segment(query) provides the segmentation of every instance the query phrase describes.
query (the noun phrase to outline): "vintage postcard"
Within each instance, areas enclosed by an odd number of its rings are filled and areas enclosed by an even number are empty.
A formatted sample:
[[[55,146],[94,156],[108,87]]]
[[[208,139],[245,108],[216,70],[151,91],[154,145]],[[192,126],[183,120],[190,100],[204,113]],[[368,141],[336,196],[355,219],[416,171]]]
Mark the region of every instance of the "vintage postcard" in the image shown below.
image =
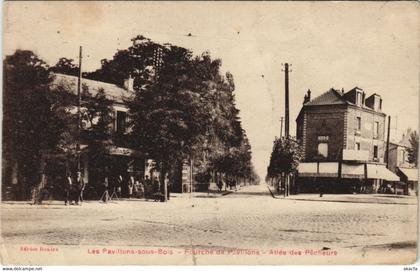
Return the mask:
[[[245,2],[35,1],[5,1],[3,5],[3,36],[1,230],[0,248],[2,265],[189,265],[414,264],[418,258],[418,180],[420,21],[418,2]]]

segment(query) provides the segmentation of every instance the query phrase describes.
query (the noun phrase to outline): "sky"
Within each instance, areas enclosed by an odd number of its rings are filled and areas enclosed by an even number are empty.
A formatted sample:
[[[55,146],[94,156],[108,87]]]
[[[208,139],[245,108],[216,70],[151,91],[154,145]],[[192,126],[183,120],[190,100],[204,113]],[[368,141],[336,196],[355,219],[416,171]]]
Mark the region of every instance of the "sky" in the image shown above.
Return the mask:
[[[284,76],[282,64],[290,62],[290,134],[295,135],[296,124],[295,120],[303,103],[303,97],[309,88],[314,98],[331,88],[349,90],[356,86],[363,89],[367,95],[377,93],[383,97],[383,111],[392,117],[391,138],[398,138],[408,126],[418,131],[420,38],[419,4],[415,2],[181,2],[20,2],[3,3],[3,55],[11,54],[17,49],[32,50],[49,64],[54,65],[60,57],[74,58],[77,62],[79,45],[83,46],[83,71],[91,71],[100,67],[100,60],[106,58],[111,59],[118,49],[126,49],[134,36],[141,34],[157,42],[169,43],[191,49],[197,55],[209,50],[213,58],[222,59],[222,72],[230,71],[235,78],[237,104],[242,122],[251,143],[254,164],[261,178],[265,176],[274,138],[280,134],[280,119],[284,114]]]

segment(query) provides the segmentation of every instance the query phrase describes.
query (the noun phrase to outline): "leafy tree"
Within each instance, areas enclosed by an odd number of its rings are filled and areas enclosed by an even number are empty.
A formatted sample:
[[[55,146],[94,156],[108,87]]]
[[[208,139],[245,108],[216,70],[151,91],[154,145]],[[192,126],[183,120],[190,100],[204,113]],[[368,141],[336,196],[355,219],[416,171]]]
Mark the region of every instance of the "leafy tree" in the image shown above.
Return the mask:
[[[49,85],[52,80],[52,76],[49,72],[47,64],[32,52],[25,50],[18,50],[12,55],[6,56],[3,66],[4,72],[3,99],[3,153],[6,163],[10,167],[12,167],[19,172],[18,181],[20,184],[21,191],[20,195],[24,198],[28,196],[29,189],[39,181],[39,162],[42,154],[42,150],[54,148],[58,143],[59,139],[59,135],[63,126],[54,111],[57,99],[54,93],[49,92]]]
[[[111,129],[110,128],[113,121],[112,112],[112,101],[106,98],[104,89],[99,89],[95,95],[91,95],[88,91],[85,95],[87,96],[83,99],[87,101],[83,104],[83,118],[87,124],[84,130],[85,134],[84,139],[88,145],[89,159],[90,162],[93,167],[103,169],[107,163],[107,159],[108,147],[112,145]]]
[[[234,91],[235,87],[233,77],[229,72],[224,77],[220,72],[221,61],[217,59],[213,60],[208,52],[195,57],[190,50],[169,44],[160,45],[140,35],[132,39],[133,44],[128,49],[118,51],[111,60],[102,60],[101,68],[94,72],[87,74],[88,78],[122,85],[124,80],[130,75],[134,78],[135,97],[128,101],[133,128],[132,137],[132,144],[143,151],[158,162],[157,167],[164,172],[169,171],[187,159],[193,159],[195,166],[202,173],[216,170],[234,176],[238,175],[255,176],[251,174],[252,170],[250,147],[240,122],[239,111],[235,105]],[[157,66],[155,55],[156,50],[162,51],[162,61]],[[241,167],[238,161],[247,161]]]
[[[268,169],[268,177],[279,177],[283,173],[288,174],[296,170],[300,162],[303,158],[303,153],[300,146],[297,141],[293,138],[277,138],[275,139]]]
[[[51,72],[77,76],[79,72],[79,70],[78,66],[73,63],[74,61],[73,59],[69,59],[64,57],[62,58],[60,58],[58,62],[52,67],[50,69]]]
[[[411,148],[408,149],[408,161],[413,164],[417,167],[418,163],[418,154],[419,148],[418,150],[419,140],[419,136],[417,132],[418,131],[412,131],[409,138],[409,141],[411,145]]]

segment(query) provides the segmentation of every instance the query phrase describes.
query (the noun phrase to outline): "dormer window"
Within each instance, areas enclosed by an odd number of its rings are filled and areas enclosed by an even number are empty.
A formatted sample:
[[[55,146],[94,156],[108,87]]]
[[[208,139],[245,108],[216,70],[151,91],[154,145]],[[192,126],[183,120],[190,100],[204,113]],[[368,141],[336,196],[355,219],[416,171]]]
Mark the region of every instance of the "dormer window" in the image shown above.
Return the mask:
[[[379,96],[375,95],[374,100],[374,110],[376,111],[381,110],[382,106],[382,100]]]
[[[363,97],[362,92],[357,91],[356,94],[356,105],[361,106],[363,105]]]

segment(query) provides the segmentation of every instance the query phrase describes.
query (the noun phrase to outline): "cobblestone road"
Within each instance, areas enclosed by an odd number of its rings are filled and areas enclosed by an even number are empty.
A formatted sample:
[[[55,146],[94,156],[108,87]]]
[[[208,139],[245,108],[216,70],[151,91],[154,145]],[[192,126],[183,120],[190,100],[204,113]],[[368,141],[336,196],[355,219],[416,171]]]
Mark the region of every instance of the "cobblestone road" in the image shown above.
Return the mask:
[[[105,204],[97,202],[87,202],[82,206],[65,206],[60,202],[53,202],[40,206],[33,206],[22,203],[2,203],[2,235],[4,243],[23,244],[68,245],[92,245],[159,246],[179,248],[189,247],[202,248],[239,248],[266,249],[280,247],[294,247],[363,248],[375,246],[386,248],[400,246],[414,249],[417,238],[417,205],[328,202],[272,199],[264,185],[244,188],[226,196],[215,198],[193,198],[183,197],[173,198],[167,203],[159,203],[136,200],[123,200]]]

